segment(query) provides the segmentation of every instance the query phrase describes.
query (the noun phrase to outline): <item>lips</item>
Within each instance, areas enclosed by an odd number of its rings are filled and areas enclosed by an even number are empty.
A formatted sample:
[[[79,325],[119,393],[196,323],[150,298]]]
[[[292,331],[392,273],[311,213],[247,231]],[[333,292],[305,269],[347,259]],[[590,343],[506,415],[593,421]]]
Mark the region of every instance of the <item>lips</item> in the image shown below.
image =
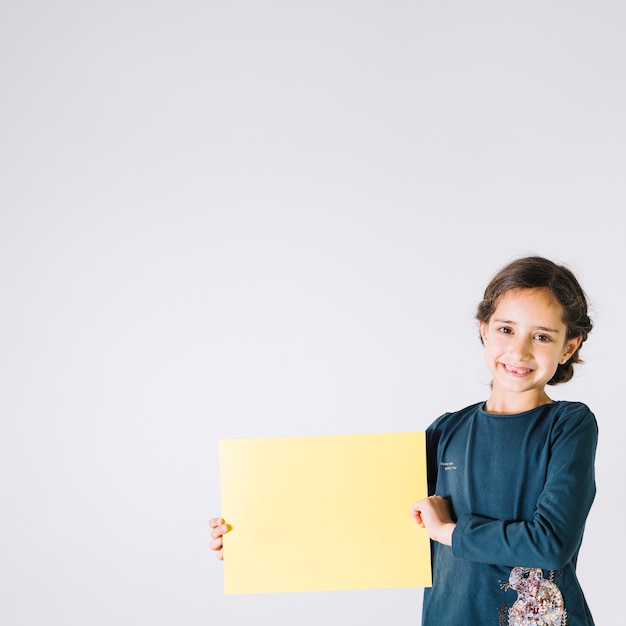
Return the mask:
[[[533,370],[529,368],[517,367],[511,366],[506,364],[502,364],[502,365],[506,372],[512,375],[521,377],[530,374]]]

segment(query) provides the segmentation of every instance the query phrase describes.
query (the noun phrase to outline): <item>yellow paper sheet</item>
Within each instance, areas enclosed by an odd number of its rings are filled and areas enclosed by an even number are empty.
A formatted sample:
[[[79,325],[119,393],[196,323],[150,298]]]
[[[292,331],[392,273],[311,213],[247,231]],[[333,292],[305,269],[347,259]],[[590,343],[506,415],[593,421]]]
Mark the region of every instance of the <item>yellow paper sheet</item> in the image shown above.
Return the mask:
[[[219,441],[222,515],[233,529],[224,536],[224,590],[227,594],[355,589],[425,587],[431,585],[430,545],[427,533],[411,517],[411,503],[426,496],[425,432],[372,434],[236,439],[224,439]]]

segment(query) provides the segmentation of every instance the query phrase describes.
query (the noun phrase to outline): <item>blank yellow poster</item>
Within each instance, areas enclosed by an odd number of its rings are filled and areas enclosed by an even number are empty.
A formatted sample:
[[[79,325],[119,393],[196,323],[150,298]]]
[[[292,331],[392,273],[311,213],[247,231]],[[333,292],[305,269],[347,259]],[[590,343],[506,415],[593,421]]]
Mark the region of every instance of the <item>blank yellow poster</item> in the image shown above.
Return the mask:
[[[430,544],[427,533],[411,517],[411,504],[426,495],[425,432],[372,434],[236,439],[220,439],[220,472],[223,516],[232,529],[224,538],[224,591],[229,594],[413,587],[431,586]]]

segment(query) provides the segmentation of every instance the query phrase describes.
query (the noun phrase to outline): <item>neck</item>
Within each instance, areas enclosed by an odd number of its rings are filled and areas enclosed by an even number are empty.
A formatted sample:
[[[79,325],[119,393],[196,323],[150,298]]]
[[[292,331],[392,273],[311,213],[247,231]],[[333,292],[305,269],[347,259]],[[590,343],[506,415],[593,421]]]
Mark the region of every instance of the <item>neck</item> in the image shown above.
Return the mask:
[[[500,394],[496,392],[492,392],[492,394],[485,404],[485,408],[488,412],[496,414],[515,414],[525,412],[535,408],[552,402],[551,398],[543,391],[539,394],[533,394],[529,395],[523,394]]]

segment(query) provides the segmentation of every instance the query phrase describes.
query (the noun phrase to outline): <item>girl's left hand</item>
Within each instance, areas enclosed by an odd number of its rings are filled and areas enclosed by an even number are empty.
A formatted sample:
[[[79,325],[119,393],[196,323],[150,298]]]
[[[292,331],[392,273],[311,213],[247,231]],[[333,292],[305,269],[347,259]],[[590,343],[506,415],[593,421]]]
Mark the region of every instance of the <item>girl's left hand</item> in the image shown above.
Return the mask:
[[[425,528],[431,539],[448,546],[452,546],[452,534],[456,525],[452,517],[451,512],[450,505],[447,499],[441,496],[435,495],[416,502],[412,505],[412,514],[415,520],[421,527]]]

